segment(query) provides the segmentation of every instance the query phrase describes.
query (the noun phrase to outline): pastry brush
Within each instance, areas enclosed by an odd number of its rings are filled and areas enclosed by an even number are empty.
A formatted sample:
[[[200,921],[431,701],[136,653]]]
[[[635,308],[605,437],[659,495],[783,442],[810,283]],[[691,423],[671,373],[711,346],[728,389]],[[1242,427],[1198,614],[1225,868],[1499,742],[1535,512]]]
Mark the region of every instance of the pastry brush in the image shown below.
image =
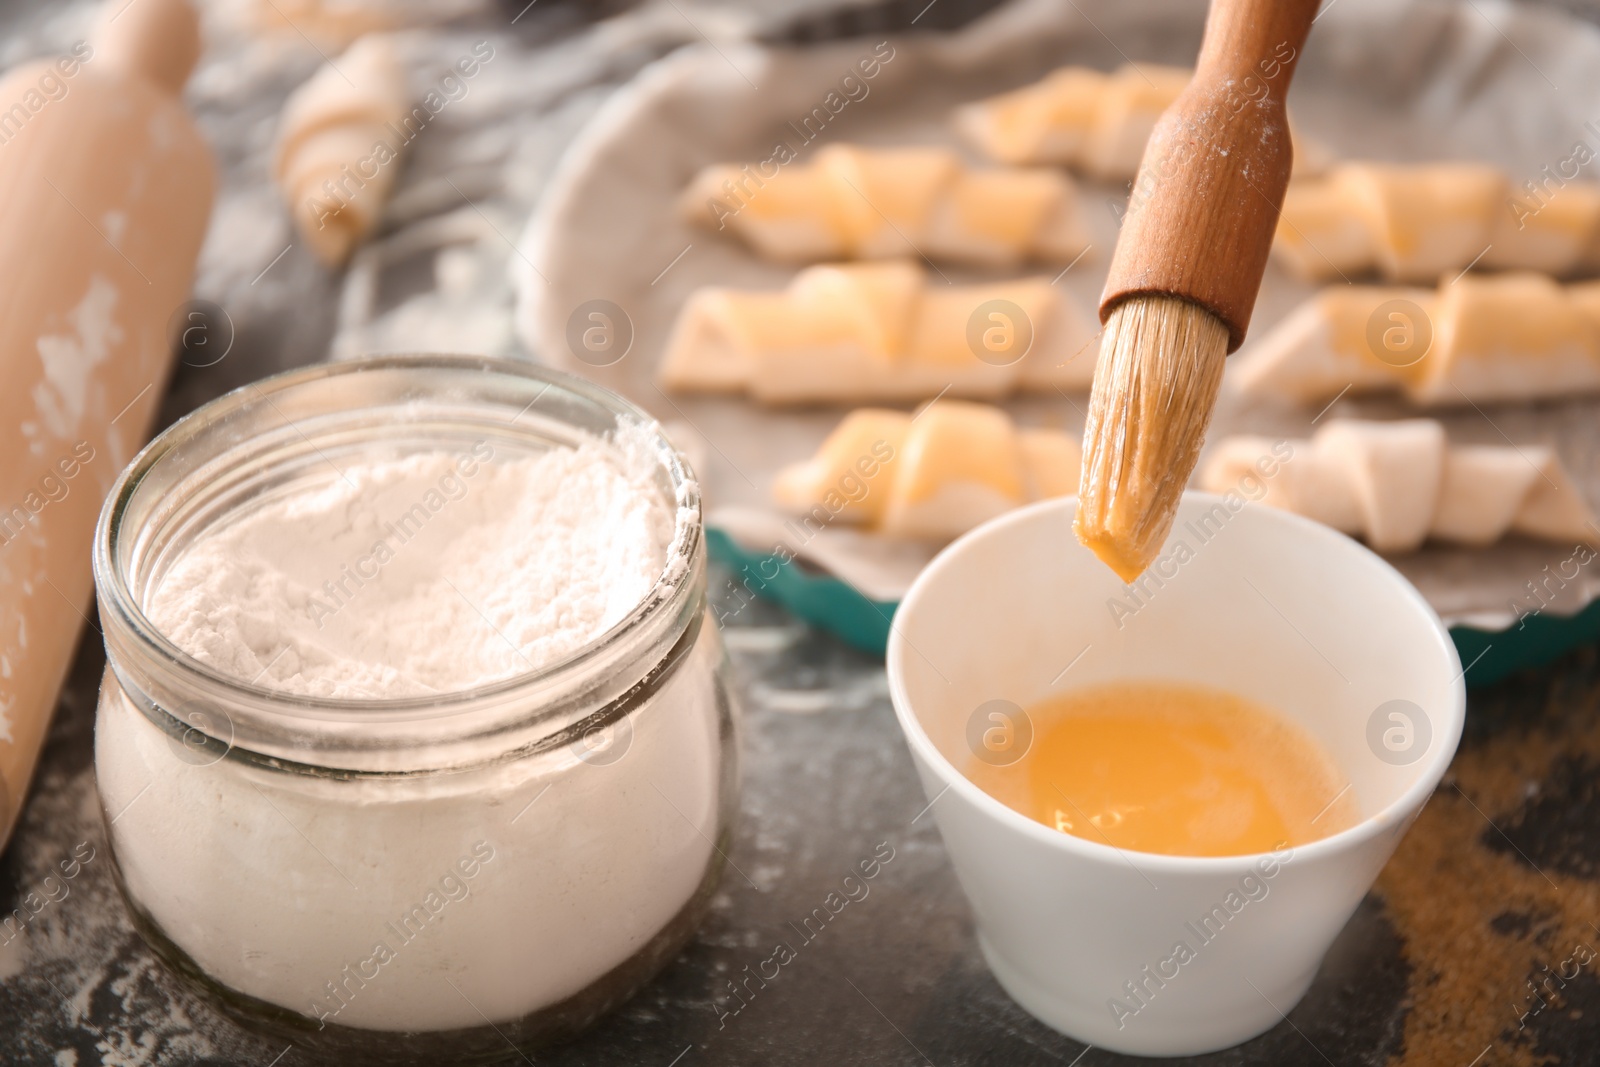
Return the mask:
[[[1104,331],[1085,432],[1079,508],[1074,525],[1078,539],[1128,582],[1139,576],[1158,553],[1172,525],[1180,495],[1192,473],[1219,389],[1226,355],[1242,343],[1264,271],[1293,159],[1283,100],[1318,6],[1317,0],[1212,0],[1194,78],[1154,127],[1135,181],[1100,306]]]

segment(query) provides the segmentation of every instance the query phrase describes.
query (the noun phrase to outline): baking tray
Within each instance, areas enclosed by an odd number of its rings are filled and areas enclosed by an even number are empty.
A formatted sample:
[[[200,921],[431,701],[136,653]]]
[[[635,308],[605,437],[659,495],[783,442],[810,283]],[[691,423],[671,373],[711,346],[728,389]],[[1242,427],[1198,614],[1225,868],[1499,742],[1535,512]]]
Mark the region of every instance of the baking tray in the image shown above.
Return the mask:
[[[745,548],[725,532],[714,528],[707,532],[711,555],[731,570],[735,584],[743,584],[757,595],[781,604],[796,615],[831,632],[854,647],[881,656],[885,651],[897,602],[872,600],[841,580],[799,563]],[[1543,666],[1579,646],[1600,640],[1600,601],[1592,602],[1573,615],[1538,614],[1498,631],[1457,624],[1448,628],[1465,668],[1464,677],[1470,688],[1492,684],[1518,671]]]
[[[767,486],[778,467],[810,455],[846,407],[767,410],[740,398],[669,396],[654,385],[654,368],[679,307],[697,287],[714,284],[777,289],[794,271],[680,219],[675,202],[692,175],[708,163],[764,158],[793,115],[805,115],[879,40],[871,37],[806,47],[746,43],[694,46],[657,61],[611,99],[561,160],[511,266],[519,289],[518,333],[533,352],[618,390],[666,422],[702,469],[713,527],[720,511],[767,507]],[[1600,94],[1600,33],[1557,12],[1530,7],[1437,0],[1342,0],[1323,9],[1289,100],[1299,130],[1337,157],[1405,160],[1472,159],[1495,163],[1519,180],[1571,155],[1574,140],[1596,139],[1583,108]],[[1125,62],[1193,63],[1205,6],[1176,0],[1128,6],[1107,0],[1017,0],[953,34],[900,37],[866,97],[847,106],[817,141],[956,144],[947,116],[954,105],[1031,82],[1064,62],[1111,69]],[[1418,587],[1455,633],[1470,684],[1481,685],[1600,638],[1600,566],[1535,592],[1532,584],[1573,556],[1573,547],[1512,538],[1487,550],[1435,545],[1390,560]],[[761,577],[745,585],[861,648],[881,652],[901,586],[816,566],[820,552],[787,564],[725,527],[711,541],[721,560]],[[1436,412],[1456,443],[1551,444],[1592,506],[1600,498],[1600,401],[1581,399]],[[1080,192],[1095,251],[1058,281],[1087,308],[1096,304],[1127,190],[1083,181]],[[624,313],[632,340],[623,359],[600,367],[576,359],[567,338],[573,313],[598,298]],[[1320,413],[1240,398],[1226,387],[1211,432],[1307,437]],[[1049,395],[1016,398],[1003,405],[1022,423],[1081,431],[1086,397]],[[1252,326],[1258,337],[1316,290],[1271,266]],[[1415,414],[1395,399],[1344,398],[1323,415],[1383,418]],[[1016,275],[941,267],[955,283]]]

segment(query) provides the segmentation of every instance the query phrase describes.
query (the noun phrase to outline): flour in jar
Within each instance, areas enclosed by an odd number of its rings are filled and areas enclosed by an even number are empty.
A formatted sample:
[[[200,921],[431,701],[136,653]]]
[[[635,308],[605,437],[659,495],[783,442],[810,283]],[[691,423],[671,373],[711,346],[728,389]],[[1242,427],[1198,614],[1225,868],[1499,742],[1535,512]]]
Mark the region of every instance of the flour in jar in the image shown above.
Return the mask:
[[[272,497],[196,541],[161,579],[145,609],[153,623],[184,651],[225,674],[293,694],[348,699],[381,699],[457,692],[538,669],[564,658],[623,619],[644,600],[668,565],[676,511],[629,448],[596,439],[534,455],[498,456],[487,440],[457,451],[437,450],[398,458],[342,459],[323,482]]]

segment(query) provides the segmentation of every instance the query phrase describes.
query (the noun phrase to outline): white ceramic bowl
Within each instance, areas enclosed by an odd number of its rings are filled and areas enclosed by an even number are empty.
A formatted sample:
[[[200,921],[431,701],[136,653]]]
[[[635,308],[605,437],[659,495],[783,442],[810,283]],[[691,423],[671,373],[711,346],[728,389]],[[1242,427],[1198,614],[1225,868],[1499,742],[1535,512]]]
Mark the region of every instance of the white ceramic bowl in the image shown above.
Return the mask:
[[[1320,524],[1231,495],[1188,493],[1161,559],[1134,588],[1126,586],[1076,541],[1071,529],[1076,499],[1050,500],[1000,517],[954,542],[920,575],[895,616],[887,657],[892,700],[957,874],[974,910],[983,953],[1001,985],[1034,1016],[1074,1038],[1123,1053],[1196,1055],[1238,1043],[1275,1026],[1306,992],[1324,954],[1443,775],[1460,738],[1466,702],[1461,666],[1447,630],[1417,591],[1388,564],[1360,544]],[[1052,693],[1127,678],[1200,683],[1236,693],[1288,715],[1320,742],[1342,770],[1363,818],[1347,830],[1278,855],[1196,858],[1129,852],[1055,831],[999,803],[962,776],[992,725],[1021,745],[1030,726],[1019,710]]]

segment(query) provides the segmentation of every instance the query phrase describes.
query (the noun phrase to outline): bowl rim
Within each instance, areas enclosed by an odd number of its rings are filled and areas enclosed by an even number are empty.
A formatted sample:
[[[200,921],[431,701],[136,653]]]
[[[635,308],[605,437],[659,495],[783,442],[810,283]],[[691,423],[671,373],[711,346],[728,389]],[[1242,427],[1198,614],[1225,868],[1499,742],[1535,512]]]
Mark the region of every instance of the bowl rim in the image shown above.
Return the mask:
[[[1056,512],[1075,512],[1078,497],[1071,495],[1041,501],[1013,510],[972,529],[941,550],[919,574],[902,600],[891,624],[885,668],[895,715],[914,757],[940,779],[944,787],[929,805],[932,809],[944,792],[955,792],[987,818],[1045,848],[1090,861],[1121,865],[1129,862],[1142,872],[1193,875],[1237,875],[1268,859],[1284,863],[1283,852],[1263,852],[1213,857],[1183,856],[1129,850],[1056,831],[1004,804],[971,781],[935,746],[913,709],[904,685],[907,641],[900,625],[908,613],[915,613],[934,578],[982,542],[1013,526],[1035,523]],[[1340,832],[1288,849],[1296,863],[1345,854],[1414,817],[1441,781],[1456,752],[1464,728],[1466,688],[1459,655],[1444,623],[1418,590],[1397,569],[1365,545],[1317,521],[1277,508],[1247,502],[1234,517],[1250,513],[1249,522],[1278,523],[1291,536],[1332,546],[1389,578],[1400,602],[1408,602],[1430,625],[1432,638],[1455,669],[1443,723],[1434,724],[1438,739],[1411,783],[1390,803]],[[1182,501],[1225,504],[1224,495],[1187,489]]]

